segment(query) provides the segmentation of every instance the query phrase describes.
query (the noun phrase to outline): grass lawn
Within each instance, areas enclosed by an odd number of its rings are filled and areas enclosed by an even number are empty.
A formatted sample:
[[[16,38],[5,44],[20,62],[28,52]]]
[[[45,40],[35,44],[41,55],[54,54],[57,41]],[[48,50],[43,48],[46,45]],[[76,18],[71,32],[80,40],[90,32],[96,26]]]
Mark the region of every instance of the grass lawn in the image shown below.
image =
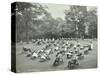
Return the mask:
[[[68,62],[68,58],[67,60],[65,56],[63,57],[64,61],[64,63],[62,65],[55,67],[52,66],[53,62],[54,62],[56,53],[50,55],[51,60],[50,61],[42,62],[43,63],[39,62],[39,59],[33,60],[30,59],[30,57],[26,57],[26,55],[25,54],[21,54],[22,50],[22,47],[25,46],[29,47],[34,51],[35,50],[39,50],[45,45],[39,46],[35,45],[31,43],[30,44],[26,44],[18,45],[17,43],[16,48],[16,68],[17,72],[29,72],[34,71],[32,72],[39,71],[46,71],[61,70],[68,70],[67,66]],[[84,56],[86,57],[84,59],[79,61],[80,63],[80,65],[75,69],[81,69],[96,68],[97,66],[97,41],[95,40],[93,40],[94,48],[94,50],[88,53],[90,54]],[[87,44],[89,42],[86,40],[80,40],[80,43],[83,45]],[[75,41],[71,41],[71,42],[75,44]]]

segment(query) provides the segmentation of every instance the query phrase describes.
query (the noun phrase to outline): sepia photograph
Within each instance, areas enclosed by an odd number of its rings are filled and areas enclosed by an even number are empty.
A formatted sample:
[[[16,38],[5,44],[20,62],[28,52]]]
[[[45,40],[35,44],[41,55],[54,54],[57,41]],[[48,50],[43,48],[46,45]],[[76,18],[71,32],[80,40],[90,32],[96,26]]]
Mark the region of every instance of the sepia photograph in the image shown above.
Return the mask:
[[[97,53],[98,55],[97,46],[98,38],[97,31],[98,27],[97,22],[97,7],[95,6],[91,6],[73,5],[59,4],[39,3],[17,2],[15,2],[11,8],[11,19],[12,27],[15,27],[15,42],[12,41],[12,55],[15,55],[15,59],[14,57],[13,59],[15,63],[16,64],[12,64],[18,73],[23,72],[33,72],[50,71],[69,70],[89,69],[93,68],[97,68],[98,64],[97,61]],[[14,47],[13,45],[14,43],[15,45]]]

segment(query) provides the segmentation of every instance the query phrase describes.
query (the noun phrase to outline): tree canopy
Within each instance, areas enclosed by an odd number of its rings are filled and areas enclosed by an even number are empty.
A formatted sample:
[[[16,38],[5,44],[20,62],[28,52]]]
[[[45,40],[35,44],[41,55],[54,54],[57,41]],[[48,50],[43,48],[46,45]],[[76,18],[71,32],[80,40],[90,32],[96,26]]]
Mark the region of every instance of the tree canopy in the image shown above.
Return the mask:
[[[24,41],[28,41],[34,38],[58,38],[62,37],[67,38],[97,38],[97,14],[96,9],[88,10],[87,11],[87,6],[70,6],[70,9],[69,10],[65,10],[64,15],[65,13],[65,19],[59,18],[61,17],[55,18],[53,18],[51,13],[46,10],[47,8],[48,10],[48,6],[44,6],[38,3],[31,3],[17,2],[16,5],[16,9],[12,10],[12,17],[16,16],[16,40],[18,41],[22,40]]]

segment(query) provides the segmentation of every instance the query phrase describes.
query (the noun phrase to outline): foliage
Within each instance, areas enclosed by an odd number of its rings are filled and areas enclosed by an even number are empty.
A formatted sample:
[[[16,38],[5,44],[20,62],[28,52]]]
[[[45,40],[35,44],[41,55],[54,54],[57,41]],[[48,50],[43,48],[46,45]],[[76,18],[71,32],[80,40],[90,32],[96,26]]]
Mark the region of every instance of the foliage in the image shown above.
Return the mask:
[[[55,19],[55,18],[52,17],[52,13],[51,15],[46,9],[48,9],[48,7],[46,6],[44,6],[38,3],[31,3],[17,2],[16,5],[16,10],[15,8],[12,12],[12,17],[15,17],[16,15],[16,39],[17,41],[24,40],[22,41],[27,41],[37,38],[63,38],[61,37],[68,38],[97,38],[97,14],[96,9],[88,10],[87,12],[87,7],[85,6],[70,6],[70,9],[69,10],[65,10],[64,15],[65,13],[65,20],[63,20],[63,19],[59,17]]]

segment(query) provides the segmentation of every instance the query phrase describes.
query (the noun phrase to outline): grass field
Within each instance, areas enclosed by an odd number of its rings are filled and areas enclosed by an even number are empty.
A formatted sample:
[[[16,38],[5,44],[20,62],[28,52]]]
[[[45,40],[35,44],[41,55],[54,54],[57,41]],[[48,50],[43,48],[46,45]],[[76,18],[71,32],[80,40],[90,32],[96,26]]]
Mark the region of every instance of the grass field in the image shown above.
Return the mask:
[[[34,71],[32,72],[43,71],[51,71],[55,70],[53,71],[58,70],[68,70],[67,66],[68,64],[68,58],[67,60],[65,56],[63,57],[64,61],[65,62],[61,65],[56,67],[52,66],[53,62],[54,62],[56,53],[50,55],[51,60],[50,61],[42,62],[43,63],[39,62],[39,59],[33,60],[30,59],[30,57],[26,57],[26,54],[21,54],[22,50],[22,47],[25,46],[30,47],[33,51],[36,50],[40,49],[45,45],[39,46],[38,46],[34,44],[30,43],[31,44],[23,44],[21,45],[17,44],[16,47],[16,68],[17,72],[29,72]],[[90,51],[88,55],[87,56],[86,54],[84,59],[79,61],[80,64],[79,65],[76,69],[81,69],[96,68],[97,66],[97,40],[93,40],[94,48],[91,52]],[[88,41],[86,40],[80,40],[79,42],[84,45],[88,43]],[[75,41],[71,41],[71,42],[75,44]]]

